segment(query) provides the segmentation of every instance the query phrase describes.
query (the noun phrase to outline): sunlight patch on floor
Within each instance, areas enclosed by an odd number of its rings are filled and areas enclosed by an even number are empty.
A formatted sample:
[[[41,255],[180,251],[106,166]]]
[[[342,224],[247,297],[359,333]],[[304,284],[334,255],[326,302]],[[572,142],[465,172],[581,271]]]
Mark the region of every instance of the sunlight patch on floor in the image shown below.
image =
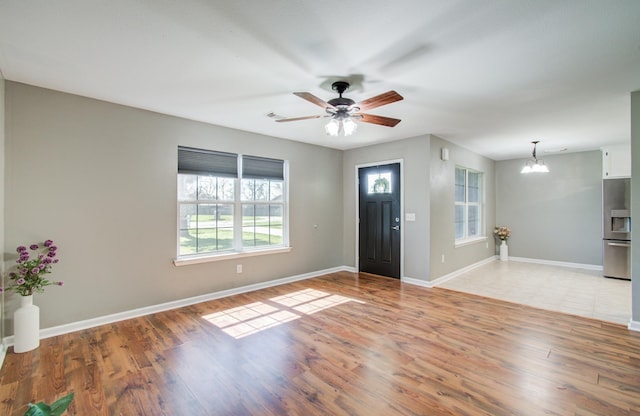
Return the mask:
[[[364,303],[364,302],[338,295],[332,295],[318,290],[307,289],[270,299],[272,301],[288,307],[292,308],[298,312],[309,315],[317,312],[326,309],[351,301],[359,303]]]
[[[313,289],[305,289],[269,299],[269,303],[257,302],[202,316],[208,321],[229,335],[237,339],[295,320],[305,315],[309,315],[349,302],[366,303],[358,300]]]

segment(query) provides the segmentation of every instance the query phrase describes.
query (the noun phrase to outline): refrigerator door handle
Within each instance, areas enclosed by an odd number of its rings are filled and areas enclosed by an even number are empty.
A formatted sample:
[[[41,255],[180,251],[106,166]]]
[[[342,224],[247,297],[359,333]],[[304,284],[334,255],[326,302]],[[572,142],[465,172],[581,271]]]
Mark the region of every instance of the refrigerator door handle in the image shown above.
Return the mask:
[[[628,243],[621,243],[609,242],[607,243],[609,246],[624,247],[630,247],[630,244]]]

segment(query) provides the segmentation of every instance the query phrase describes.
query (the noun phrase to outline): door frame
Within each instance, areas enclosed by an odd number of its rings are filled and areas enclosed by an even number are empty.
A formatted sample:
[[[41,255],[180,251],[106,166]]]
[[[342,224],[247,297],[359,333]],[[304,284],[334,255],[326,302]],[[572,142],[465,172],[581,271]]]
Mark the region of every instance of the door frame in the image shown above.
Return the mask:
[[[356,271],[359,271],[359,245],[360,241],[359,228],[359,188],[358,184],[359,178],[359,169],[375,166],[379,166],[399,163],[400,175],[400,194],[399,198],[400,208],[400,277],[401,282],[404,277],[404,246],[405,236],[404,229],[405,225],[404,204],[404,159],[392,159],[390,160],[386,160],[364,163],[355,165],[354,177],[355,191],[355,210],[354,214],[355,218],[355,267]]]

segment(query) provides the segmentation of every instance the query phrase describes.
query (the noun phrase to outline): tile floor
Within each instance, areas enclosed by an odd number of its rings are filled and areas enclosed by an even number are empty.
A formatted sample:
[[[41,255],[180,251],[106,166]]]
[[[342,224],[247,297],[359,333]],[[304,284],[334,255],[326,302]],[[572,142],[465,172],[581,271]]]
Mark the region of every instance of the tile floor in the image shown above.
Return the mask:
[[[462,274],[436,286],[556,311],[593,318],[605,321],[628,325],[631,317],[631,281],[603,278],[600,271],[528,263],[510,260],[505,262],[501,261],[494,261]]]

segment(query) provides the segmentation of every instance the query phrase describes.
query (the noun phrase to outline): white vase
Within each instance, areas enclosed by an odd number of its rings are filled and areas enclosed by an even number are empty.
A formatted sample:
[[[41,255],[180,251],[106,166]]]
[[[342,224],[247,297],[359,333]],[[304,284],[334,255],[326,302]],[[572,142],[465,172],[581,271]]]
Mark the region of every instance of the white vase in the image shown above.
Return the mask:
[[[21,296],[21,305],[14,313],[14,353],[21,353],[31,351],[39,346],[39,307],[33,304],[33,295]]]
[[[503,261],[508,261],[508,247],[506,243],[506,240],[502,240],[502,242],[499,249],[500,256],[500,260]]]

